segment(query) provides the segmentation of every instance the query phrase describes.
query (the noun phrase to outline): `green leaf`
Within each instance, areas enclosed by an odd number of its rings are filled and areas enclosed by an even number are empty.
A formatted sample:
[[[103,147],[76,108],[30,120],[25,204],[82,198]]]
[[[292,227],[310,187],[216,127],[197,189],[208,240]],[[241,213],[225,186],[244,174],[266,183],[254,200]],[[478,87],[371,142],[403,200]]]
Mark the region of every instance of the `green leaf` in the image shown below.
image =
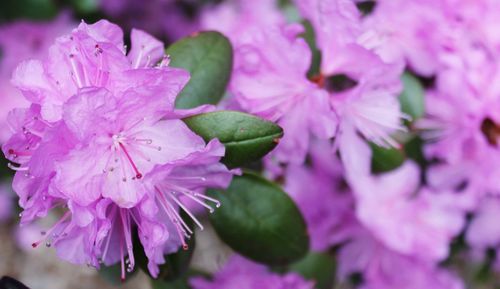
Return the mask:
[[[188,271],[189,267],[195,247],[195,237],[193,234],[187,242],[188,248],[187,250],[180,248],[180,250],[174,253],[168,254],[164,256],[166,262],[160,266],[160,270],[157,280],[171,281],[179,279]],[[144,252],[144,250],[136,233],[134,237],[134,255],[136,259],[136,262],[145,273],[149,274],[149,271],[147,267],[148,260]],[[192,219],[188,217],[184,211],[180,211],[180,215],[189,227],[193,228],[193,223]]]
[[[12,20],[20,18],[26,19],[37,20],[45,20],[53,18],[57,15],[57,9],[56,5],[55,0],[0,0],[0,20]]]
[[[285,192],[277,185],[257,175],[248,172],[240,176],[234,177],[232,182],[228,189],[224,191],[209,190],[208,195],[221,201],[222,205],[216,213],[210,215],[211,222],[220,238],[229,246],[240,254],[255,261],[271,265],[285,265],[300,259],[307,253],[309,246],[309,240],[306,225],[302,216],[295,204]]]
[[[250,162],[258,160],[275,148],[283,134],[283,130],[277,125],[273,123],[248,114],[232,111],[218,111],[194,116],[184,119],[189,128],[202,137],[206,141],[216,138],[224,144],[226,149],[226,154],[222,161],[230,167],[237,167]]]
[[[99,0],[69,0],[70,3],[77,12],[82,13],[93,13],[99,10],[99,4],[100,6]]]
[[[393,170],[397,168],[403,164],[406,158],[405,153],[402,149],[390,148],[386,148],[378,146],[370,142],[370,145],[372,150],[372,154],[371,169],[373,173],[380,173],[387,172]]]
[[[307,43],[310,49],[312,54],[311,63],[307,76],[310,78],[314,77],[320,74],[320,70],[321,62],[322,57],[321,52],[317,46],[316,42],[316,38],[314,29],[312,25],[309,21],[305,20],[302,23],[304,27],[305,31],[301,35]]]
[[[172,44],[165,52],[171,56],[170,66],[174,67],[183,68],[189,71],[191,75],[190,80],[177,98],[176,105],[179,108],[191,108],[205,104],[217,104],[223,96],[231,74],[233,58],[233,54],[232,47],[228,39],[220,33],[211,32],[202,32],[182,39]]]
[[[419,119],[423,116],[424,112],[424,89],[422,85],[418,79],[409,73],[404,73],[401,79],[404,85],[404,89],[399,98],[400,100],[401,108],[403,112],[411,116],[413,120]]]
[[[320,289],[330,289],[334,283],[335,279],[335,275],[336,265],[333,257],[326,253],[310,252],[306,257],[299,261],[289,266],[289,270],[300,274],[306,279],[315,281],[315,288]]]

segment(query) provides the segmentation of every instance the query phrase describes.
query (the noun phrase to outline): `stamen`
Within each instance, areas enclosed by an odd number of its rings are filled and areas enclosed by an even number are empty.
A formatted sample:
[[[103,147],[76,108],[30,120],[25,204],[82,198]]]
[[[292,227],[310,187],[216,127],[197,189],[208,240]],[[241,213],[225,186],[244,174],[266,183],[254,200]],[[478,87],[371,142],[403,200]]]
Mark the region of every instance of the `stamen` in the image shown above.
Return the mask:
[[[198,198],[204,199],[214,203],[217,209],[218,208],[219,208],[221,204],[219,203],[221,202],[213,198],[206,196],[203,194],[198,193],[180,187],[173,184],[169,184],[168,186],[173,189],[180,192],[193,199],[194,198],[198,199],[199,200],[194,200],[200,203],[201,202],[205,207],[209,208],[211,214],[212,212],[213,214],[213,209],[200,200]],[[207,180],[203,177],[200,177],[205,180]],[[169,177],[169,179],[173,179],[171,178]]]
[[[74,75],[76,79],[77,85],[80,89],[81,88],[83,87],[83,83],[79,73],[77,69],[75,60],[74,59],[74,54],[70,54],[69,56],[71,64],[73,70],[72,75]]]
[[[170,55],[164,55],[159,65],[157,66],[160,68],[169,66],[171,59]]]
[[[185,228],[189,234],[185,233],[186,235],[193,234],[193,231],[187,225],[177,211],[167,199],[165,198],[164,193],[162,193],[156,186],[155,188],[159,194],[160,201],[164,201],[162,202],[164,203],[160,202],[160,203],[164,209],[164,210],[168,211],[168,210],[165,206],[165,204],[169,207],[171,212],[173,213],[176,218],[173,219],[178,219],[178,220],[183,227],[180,228],[185,232],[184,229]],[[176,222],[175,222],[173,223],[178,223]]]
[[[134,176],[138,179],[141,179],[143,176],[139,171],[132,159],[130,155],[128,153],[124,145],[120,142],[119,145],[124,152],[132,167],[136,175]]]
[[[204,181],[208,180],[204,177],[189,177],[173,176],[169,176],[168,179],[171,180],[178,180],[188,181],[190,180],[206,182]]]
[[[138,56],[134,65],[135,70],[136,69],[140,67],[139,66],[143,56],[143,52],[145,48],[145,47],[146,46],[142,45]]]
[[[144,67],[149,67],[149,66],[151,62],[151,57],[149,54],[147,57],[147,61]]]
[[[175,192],[170,192],[172,193],[167,195],[186,212],[191,219],[197,224],[200,229],[200,230],[204,230],[204,228],[202,224],[199,221],[190,211],[190,210],[185,207],[175,196]]]
[[[16,151],[13,149],[9,149],[8,152],[9,155],[12,155],[13,158],[15,158],[19,156],[31,156],[32,154],[32,152],[28,151]]]
[[[192,234],[192,232],[189,228],[184,222],[170,203],[165,199],[163,195],[159,189],[155,187],[155,188],[159,194],[158,194],[160,202],[160,204],[163,208],[168,217],[175,227],[180,240],[181,240],[183,248],[188,245],[187,244],[183,236],[183,234],[188,238],[190,237],[183,228],[182,226],[183,225],[185,226],[188,231]],[[170,209],[170,210],[165,206],[167,205]],[[179,225],[179,220],[180,222],[182,225]]]
[[[194,196],[197,197],[205,199],[214,203],[215,203],[216,208],[219,208],[221,205],[220,201],[215,199],[202,194],[196,193],[195,192]]]
[[[122,229],[124,235],[126,248],[127,250],[129,261],[129,268],[127,268],[128,273],[132,271],[135,265],[135,261],[133,252],[133,248],[130,229],[130,218],[128,214],[125,210],[126,209],[121,209],[120,214]]]
[[[124,282],[125,280],[126,275],[125,272],[124,261],[123,244],[123,240],[124,239],[120,238],[120,253],[121,271],[121,281]]]
[[[181,191],[181,193],[182,193],[186,196],[199,204],[208,209],[210,213],[213,213],[214,211],[214,209],[210,206],[202,201],[196,197],[195,197],[194,193],[190,192],[185,192]]]
[[[15,171],[28,171],[29,169],[29,167],[20,167],[22,166],[17,167],[11,163],[8,163],[7,166],[11,169]]]
[[[32,242],[32,247],[35,248],[41,243],[47,239],[56,228],[60,225],[70,216],[70,212],[69,211],[65,213],[61,219],[57,222],[47,231],[43,231],[41,232],[44,237],[41,239],[33,243]],[[51,246],[51,242],[49,241],[46,242],[47,247],[49,247]]]
[[[97,43],[95,46],[95,50],[94,55],[97,57],[99,57],[99,65],[97,71],[95,83],[96,86],[100,86],[101,84],[100,85],[103,69],[103,58],[102,56],[103,50]]]
[[[107,239],[104,251],[100,258],[102,262],[104,262],[108,251],[111,239],[111,237],[113,232],[114,224],[116,217],[115,210],[116,212],[116,207],[113,207],[111,214],[111,227],[108,233],[108,239]]]

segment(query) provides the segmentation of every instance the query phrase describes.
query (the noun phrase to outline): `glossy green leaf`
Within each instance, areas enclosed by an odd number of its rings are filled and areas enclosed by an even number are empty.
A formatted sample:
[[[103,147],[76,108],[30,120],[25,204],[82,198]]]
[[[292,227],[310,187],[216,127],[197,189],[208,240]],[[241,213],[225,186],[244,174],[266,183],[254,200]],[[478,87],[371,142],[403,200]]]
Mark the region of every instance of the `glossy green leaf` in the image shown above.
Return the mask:
[[[232,111],[218,111],[194,116],[184,119],[189,128],[202,137],[208,142],[212,139],[216,138],[224,144],[226,148],[226,154],[222,161],[227,165],[231,167],[237,167],[250,162],[258,160],[275,148],[283,134],[283,130],[277,125],[273,123],[248,114]]]
[[[183,68],[189,71],[191,75],[190,80],[175,101],[178,108],[192,108],[204,104],[217,104],[223,96],[231,74],[233,58],[233,54],[232,47],[228,39],[219,32],[202,32],[182,39],[172,44],[165,52],[171,56],[170,66]]]
[[[330,289],[334,283],[335,277],[336,264],[332,256],[326,253],[310,252],[306,257],[299,261],[290,265],[289,270],[300,274],[306,279],[315,281],[315,288],[320,289]]]
[[[413,120],[419,119],[423,116],[424,112],[424,90],[422,85],[418,79],[414,76],[409,73],[404,73],[401,79],[405,88],[399,97],[402,111],[412,117]]]
[[[372,172],[377,173],[381,173],[393,170],[397,168],[403,164],[406,158],[405,153],[402,149],[392,148],[387,148],[381,147],[371,143],[370,145],[372,150],[372,155],[371,168]]]
[[[307,253],[309,246],[309,240],[306,225],[302,216],[295,204],[285,192],[277,185],[253,173],[246,173],[241,176],[235,177],[227,190],[223,191],[209,190],[208,195],[221,201],[222,205],[214,214],[210,215],[211,222],[220,238],[229,246],[240,254],[258,262],[274,265],[283,265],[299,260]]]
[[[57,15],[57,9],[55,0],[0,0],[0,20],[12,20],[20,18],[24,19],[39,20],[47,20],[52,18]]]

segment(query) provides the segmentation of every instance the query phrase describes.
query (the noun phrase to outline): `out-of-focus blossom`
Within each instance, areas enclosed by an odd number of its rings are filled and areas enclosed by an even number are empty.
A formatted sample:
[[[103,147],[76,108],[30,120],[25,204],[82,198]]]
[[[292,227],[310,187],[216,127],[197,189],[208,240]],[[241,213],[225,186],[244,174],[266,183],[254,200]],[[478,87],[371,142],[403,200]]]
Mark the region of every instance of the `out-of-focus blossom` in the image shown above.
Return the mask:
[[[311,53],[305,41],[297,37],[303,30],[298,24],[289,26],[273,26],[264,30],[253,31],[246,40],[240,39],[235,52],[235,67],[230,88],[242,108],[247,111],[273,121],[277,121],[284,129],[285,135],[274,154],[279,161],[301,163],[304,159],[308,149],[311,133],[322,139],[332,138],[335,134],[337,121],[336,116],[329,103],[329,96],[327,92],[318,88],[313,82],[308,81],[306,74],[311,61]]]
[[[323,251],[333,246],[341,244],[350,238],[359,227],[356,218],[354,208],[354,199],[343,177],[343,172],[341,164],[338,158],[331,153],[331,147],[326,143],[313,145],[312,154],[312,167],[296,165],[290,165],[287,169],[285,177],[285,190],[292,198],[298,206],[306,221],[311,243],[311,249],[317,251]]]
[[[166,38],[171,42],[199,30],[199,20],[197,16],[197,9],[194,1],[180,0],[156,0],[145,2],[137,0],[100,0],[103,10],[115,20],[126,25],[126,29],[138,28],[149,32],[159,37]]]
[[[254,17],[250,9],[240,11],[240,17],[248,17],[248,22],[236,22],[230,27],[244,27],[229,35],[235,47],[235,69],[233,73],[230,89],[241,109],[277,122],[285,129],[285,136],[272,155],[280,162],[302,163],[307,153],[311,136],[327,140],[337,135],[341,151],[348,148],[350,140],[342,141],[359,132],[367,139],[383,146],[398,146],[391,138],[390,134],[403,128],[400,124],[403,115],[400,111],[397,96],[401,89],[399,78],[402,70],[402,63],[385,63],[374,53],[355,42],[359,34],[360,18],[353,1],[299,1],[299,7],[306,18],[310,18],[318,38],[319,46],[323,54],[320,74],[310,79],[306,75],[311,63],[311,51],[299,34],[303,31],[298,24],[286,25],[283,20],[278,20],[271,24]],[[348,87],[337,88],[332,78],[340,76]],[[267,10],[276,13],[267,1]],[[333,47],[338,47],[330,58],[328,53],[332,51]],[[334,25],[325,19],[336,19]],[[221,29],[227,29],[227,25],[221,25]],[[219,28],[214,24],[212,28]]]
[[[443,37],[449,32],[451,36],[451,28],[445,16],[445,1],[434,1],[430,0],[416,1],[377,1],[375,11],[365,18],[363,22],[363,32],[356,41],[368,48],[372,49],[386,61],[391,62],[404,60],[408,62],[409,66],[421,75],[431,76],[438,68],[439,52],[445,49],[447,39]]]
[[[51,22],[39,22],[19,21],[6,24],[0,25],[0,97],[2,104],[0,107],[0,143],[5,142],[10,135],[7,123],[7,116],[9,111],[17,107],[26,107],[30,105],[21,94],[10,82],[12,74],[18,64],[22,61],[33,58],[45,58],[48,53],[49,46],[53,43],[57,36],[70,31],[72,24],[68,15],[64,14]]]
[[[432,142],[425,148],[426,156],[441,161],[429,168],[428,175],[429,184],[435,188],[451,190],[474,197],[478,203],[485,194],[498,194],[500,173],[498,165],[500,155],[496,144],[497,140],[497,127],[496,123],[500,123],[495,111],[498,103],[482,101],[469,94],[465,89],[459,94],[450,94],[438,92],[429,93],[426,99],[428,116],[417,124],[426,131],[422,135]]]
[[[18,109],[11,112],[10,122],[15,134],[3,147],[6,158],[20,165],[15,170],[14,189],[20,197],[20,204],[23,209],[21,224],[27,223],[44,216],[55,207],[63,207],[62,217],[32,246],[45,242],[47,246],[54,246],[61,258],[77,264],[85,263],[97,267],[102,263],[109,265],[120,261],[123,277],[134,268],[133,237],[136,230],[149,261],[148,268],[153,276],[158,275],[158,265],[165,262],[163,254],[177,251],[180,246],[187,248],[186,240],[193,232],[180,217],[179,209],[183,210],[202,228],[201,224],[183,204],[182,200],[189,199],[212,211],[219,205],[218,201],[203,195],[205,187],[227,187],[233,174],[218,161],[224,154],[224,146],[215,139],[207,144],[184,124],[181,118],[211,108],[202,107],[187,111],[175,111],[173,105],[177,95],[188,81],[189,75],[183,70],[168,67],[168,58],[163,56],[163,44],[141,30],[133,30],[131,36],[132,46],[128,56],[124,49],[121,28],[104,20],[92,25],[82,24],[70,34],[57,39],[46,61],[30,60],[19,65],[13,80],[32,103],[30,109]]]
[[[338,67],[343,66],[344,57],[341,55],[351,49],[356,48],[356,40],[361,31],[361,17],[360,13],[352,0],[294,0],[301,14],[305,19],[309,20],[314,28],[317,44],[322,53],[321,72],[327,75],[334,74]]]
[[[359,177],[353,184],[353,188],[356,199],[356,205],[357,215],[361,223],[377,237],[385,246],[403,254],[426,260],[439,261],[444,259],[448,256],[450,243],[453,238],[460,233],[465,223],[465,210],[467,202],[452,192],[435,192],[425,188],[419,188],[420,174],[418,167],[413,162],[407,162],[401,167],[394,171],[378,176]]]
[[[204,278],[197,277],[190,280],[190,284],[195,289],[231,289],[235,288],[248,289],[262,288],[263,289],[310,289],[314,288],[314,283],[309,281],[305,281],[302,277],[295,273],[289,273],[285,275],[279,275],[275,273],[271,273],[265,266],[254,263],[239,256],[235,255],[229,259],[225,265],[220,271],[216,273],[212,280],[208,280]]]
[[[403,69],[402,61],[386,62],[378,55],[361,44],[357,40],[362,34],[361,16],[353,1],[347,0],[317,0],[307,1],[297,0],[298,7],[304,17],[310,21],[316,34],[318,46],[322,54],[320,73],[315,80],[320,87],[329,91],[331,105],[339,120],[339,127],[336,139],[344,163],[347,169],[355,171],[358,161],[351,161],[352,158],[360,159],[364,141],[360,141],[358,133],[367,140],[384,147],[399,146],[390,135],[397,131],[404,130],[401,122],[406,116],[401,112],[397,97],[402,88],[399,79]],[[347,78],[347,86],[336,87],[332,81],[332,77],[342,76]]]
[[[366,232],[361,232],[358,236],[341,248],[339,254],[339,269],[338,274],[341,279],[346,279],[351,275],[357,273],[363,273],[362,282],[359,288],[368,289],[395,289],[399,288],[418,289],[430,288],[443,289],[461,289],[465,288],[463,283],[452,273],[444,269],[439,268],[436,264],[432,263],[423,262],[413,257],[398,253],[387,248]]]
[[[241,38],[244,42],[247,36],[251,37],[250,33],[253,31],[276,25],[285,23],[285,19],[278,9],[277,1],[271,0],[257,0],[249,2],[242,0],[229,0],[218,5],[206,8],[201,15],[201,25],[204,29],[220,31],[230,38],[233,43],[238,43]]]
[[[470,224],[467,231],[466,238],[467,243],[473,247],[482,250],[489,248],[494,248],[500,246],[500,230],[496,224],[497,219],[500,215],[500,200],[496,197],[489,197],[482,200],[477,210],[475,215]]]

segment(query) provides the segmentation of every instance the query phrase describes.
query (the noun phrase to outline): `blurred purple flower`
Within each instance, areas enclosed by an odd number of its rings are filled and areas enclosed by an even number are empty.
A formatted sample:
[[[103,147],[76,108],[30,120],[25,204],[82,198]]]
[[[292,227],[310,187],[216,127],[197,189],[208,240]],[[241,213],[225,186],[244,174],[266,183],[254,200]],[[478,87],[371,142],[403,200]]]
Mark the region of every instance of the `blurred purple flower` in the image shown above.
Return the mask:
[[[285,24],[285,18],[280,12],[276,1],[270,0],[255,0],[250,2],[242,0],[228,0],[218,5],[205,8],[201,16],[201,25],[203,29],[220,31],[230,38],[233,43],[238,44],[240,40],[246,41],[246,35],[251,36],[251,32],[280,24]]]
[[[500,216],[500,200],[496,197],[489,197],[487,198],[483,198],[467,230],[466,237],[467,243],[474,248],[484,251],[489,248],[494,248],[500,246],[500,230],[496,222]]]
[[[366,289],[396,289],[400,288],[411,289],[435,288],[436,289],[461,289],[465,288],[464,284],[452,273],[439,267],[433,263],[422,262],[416,258],[395,252],[385,247],[369,234],[366,232],[361,232],[358,236],[341,248],[339,254],[339,266],[338,273],[340,278],[345,280],[354,273],[363,273],[362,282],[359,288]]]
[[[132,239],[136,229],[149,261],[148,268],[153,276],[158,275],[158,265],[165,262],[163,254],[177,251],[180,245],[187,250],[186,240],[193,232],[181,218],[178,211],[182,209],[202,228],[200,223],[182,203],[187,199],[212,211],[220,202],[202,194],[206,187],[226,187],[234,174],[218,161],[224,154],[224,146],[215,139],[206,145],[202,138],[192,132],[180,118],[211,109],[208,105],[187,111],[174,110],[175,98],[190,78],[186,71],[168,67],[168,59],[163,53],[163,44],[151,36],[139,30],[132,30],[132,48],[126,56],[122,41],[123,35],[119,27],[106,21],[100,21],[92,25],[82,24],[70,34],[57,39],[47,60],[31,60],[21,63],[15,72],[14,81],[32,103],[30,109],[15,109],[10,116],[10,122],[15,134],[3,147],[6,158],[20,165],[15,170],[14,188],[20,197],[20,204],[23,209],[21,223],[25,224],[44,216],[55,207],[63,207],[63,216],[32,245],[37,246],[42,242],[55,247],[60,258],[79,264],[86,263],[97,268],[101,262],[107,265],[120,262],[124,279],[126,266],[130,272],[135,264]]]
[[[325,251],[348,240],[359,228],[354,209],[354,199],[345,180],[343,178],[343,171],[342,166],[339,160],[331,151],[331,146],[327,143],[316,143],[311,150],[312,158],[312,166],[310,167],[295,165],[288,166],[285,177],[285,191],[290,195],[297,205],[302,213],[306,221],[311,242],[311,249],[317,251]]]
[[[253,289],[257,288],[262,289],[314,289],[314,283],[309,281],[305,281],[302,277],[295,273],[289,273],[285,275],[279,275],[275,273],[271,273],[265,266],[254,263],[242,257],[235,255],[230,258],[222,269],[216,273],[212,280],[208,280],[200,277],[195,277],[190,280],[190,285],[195,289],[231,289],[235,288],[244,289]]]
[[[299,1],[299,7],[306,17],[310,19],[317,33],[318,44],[323,53],[320,75],[308,79],[306,75],[311,64],[312,53],[303,39],[299,35],[304,31],[299,24],[286,25],[281,17],[271,17],[271,22],[252,16],[255,12],[242,4],[239,10],[227,10],[236,14],[229,18],[230,12],[223,18],[232,25],[222,22],[219,27],[223,30],[228,30],[235,49],[235,67],[232,77],[230,89],[241,109],[279,123],[284,129],[286,135],[272,154],[277,161],[287,163],[302,163],[308,151],[311,136],[323,139],[330,139],[336,136],[341,152],[351,147],[351,136],[357,137],[356,132],[360,132],[365,138],[382,146],[398,146],[390,136],[395,131],[402,130],[401,119],[405,117],[400,111],[397,96],[402,88],[399,77],[402,72],[402,62],[391,64],[384,63],[378,56],[355,42],[360,30],[360,18],[353,2],[337,0],[317,3],[313,1]],[[337,90],[330,77],[339,75],[346,76],[353,83],[348,87]],[[263,1],[264,13],[272,15],[279,13],[267,2]],[[324,19],[339,19],[333,24]],[[215,19],[211,28],[218,28]],[[336,56],[328,56],[331,51]]]
[[[449,245],[454,237],[460,233],[465,224],[465,215],[467,206],[467,200],[461,198],[452,192],[435,192],[428,189],[419,187],[420,179],[420,173],[418,167],[413,162],[407,162],[397,169],[388,173],[378,176],[359,177],[352,185],[356,200],[356,209],[359,220],[377,239],[387,247],[402,254],[415,257],[416,259],[429,260],[437,262],[446,258],[449,253]]]

